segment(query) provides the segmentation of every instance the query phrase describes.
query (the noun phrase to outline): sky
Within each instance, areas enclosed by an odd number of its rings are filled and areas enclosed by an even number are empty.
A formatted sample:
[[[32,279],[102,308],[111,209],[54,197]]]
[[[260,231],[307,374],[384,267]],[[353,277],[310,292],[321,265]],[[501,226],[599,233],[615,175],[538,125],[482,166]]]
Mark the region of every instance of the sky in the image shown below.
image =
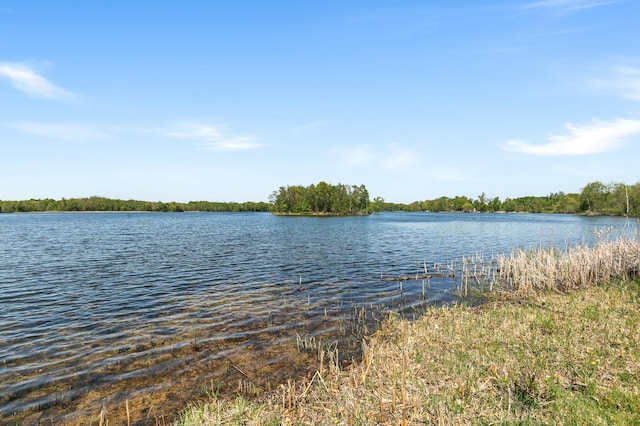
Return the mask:
[[[577,192],[591,182],[635,184],[640,177],[640,0],[408,1],[345,0],[235,1],[117,1],[102,2],[1,0],[0,5],[0,200],[99,196],[150,201],[264,201],[281,186],[319,183],[365,184],[371,196],[399,203],[454,196],[511,198]]]

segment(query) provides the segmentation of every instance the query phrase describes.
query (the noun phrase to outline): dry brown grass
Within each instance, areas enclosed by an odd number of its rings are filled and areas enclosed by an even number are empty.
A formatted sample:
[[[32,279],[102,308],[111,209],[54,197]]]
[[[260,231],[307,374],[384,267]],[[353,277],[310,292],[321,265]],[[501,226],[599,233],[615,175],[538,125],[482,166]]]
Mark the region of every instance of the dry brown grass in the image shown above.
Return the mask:
[[[549,248],[539,248],[531,251],[517,250],[508,255],[497,255],[498,272],[495,276],[495,287],[520,293],[533,293],[543,290],[553,290],[566,291],[584,287],[613,278],[640,272],[640,241],[627,238],[620,238],[610,241],[604,231],[599,231],[598,242],[593,246],[582,245],[571,248],[565,251]]]

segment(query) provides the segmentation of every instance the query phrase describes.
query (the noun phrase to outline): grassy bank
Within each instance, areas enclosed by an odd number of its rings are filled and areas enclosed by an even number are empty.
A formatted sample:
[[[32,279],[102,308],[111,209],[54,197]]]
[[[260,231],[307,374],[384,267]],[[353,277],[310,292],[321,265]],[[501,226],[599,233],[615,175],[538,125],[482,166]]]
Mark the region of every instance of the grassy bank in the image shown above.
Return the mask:
[[[504,424],[640,424],[640,280],[637,274],[640,263],[640,244],[634,240],[619,240],[611,242],[604,241],[592,248],[579,247],[562,254],[552,249],[517,253],[500,259],[496,287],[510,290],[494,292],[489,302],[479,307],[456,306],[429,310],[421,319],[411,322],[400,320],[391,314],[380,330],[363,342],[363,359],[357,363],[344,362],[337,351],[320,352],[316,375],[282,385],[275,393],[251,400],[240,397],[232,401],[214,398],[190,408],[182,414],[181,425],[243,424]]]

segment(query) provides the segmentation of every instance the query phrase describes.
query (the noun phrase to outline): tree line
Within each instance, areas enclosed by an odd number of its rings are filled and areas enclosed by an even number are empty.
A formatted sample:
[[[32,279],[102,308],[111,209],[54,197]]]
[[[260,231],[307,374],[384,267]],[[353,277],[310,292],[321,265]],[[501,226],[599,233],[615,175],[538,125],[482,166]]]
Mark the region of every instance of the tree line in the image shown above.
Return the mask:
[[[84,198],[74,198],[57,200],[51,199],[34,199],[18,201],[0,201],[0,213],[26,212],[85,212],[89,211],[122,212],[132,211],[141,212],[185,212],[194,211],[217,212],[240,212],[271,211],[271,206],[265,202],[246,202],[242,203],[228,202],[193,201],[187,203],[171,202],[153,202],[134,200],[123,200],[95,196]]]
[[[323,181],[307,186],[296,185],[292,186],[283,186],[271,194],[269,199],[275,214],[298,214],[303,215],[310,214],[333,215],[361,215],[368,214],[370,201],[368,191],[364,185],[356,185],[342,184],[332,185]]]
[[[386,203],[382,198],[375,198],[372,204],[372,210],[389,211],[421,211],[444,212],[512,212],[535,213],[556,213],[598,215],[627,216],[640,217],[640,182],[633,185],[629,185],[622,183],[613,183],[607,184],[597,181],[588,184],[578,193],[566,193],[562,192],[552,193],[546,196],[527,196],[502,200],[498,197],[492,198],[483,193],[475,199],[463,196],[448,197],[444,196],[434,199],[414,202],[409,204]]]
[[[499,197],[491,198],[487,197],[484,193],[480,195],[476,199],[465,196],[448,197],[444,196],[432,200],[418,201],[405,205],[404,211],[460,212],[511,212],[534,213],[579,213],[579,194],[566,194],[562,192],[541,196],[528,196],[516,198],[507,198],[502,201]]]
[[[605,184],[597,181],[589,183],[578,193],[557,192],[544,196],[530,196],[501,199],[497,197],[492,198],[483,193],[475,198],[465,196],[443,197],[406,204],[386,202],[381,196],[370,200],[368,191],[364,185],[333,185],[323,182],[305,187],[298,185],[281,187],[272,193],[268,202],[227,202],[193,201],[186,203],[110,199],[96,196],[85,198],[55,199],[34,199],[18,201],[0,201],[0,213],[27,212],[122,211],[175,212],[201,211],[206,212],[273,212],[279,214],[332,214],[336,215],[361,214],[383,211],[477,212],[511,212],[584,214],[640,217],[640,182],[633,185],[618,183]]]

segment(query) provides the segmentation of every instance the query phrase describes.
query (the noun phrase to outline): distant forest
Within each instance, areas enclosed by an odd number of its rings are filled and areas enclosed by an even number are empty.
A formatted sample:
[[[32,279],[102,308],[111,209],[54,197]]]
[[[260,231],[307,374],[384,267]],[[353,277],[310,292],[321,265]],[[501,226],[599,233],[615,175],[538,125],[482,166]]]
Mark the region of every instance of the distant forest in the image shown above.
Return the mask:
[[[421,201],[416,201],[410,204],[385,203],[380,197],[373,200],[372,205],[374,209],[388,211],[474,212],[512,212],[535,213],[557,213],[595,215],[628,216],[640,217],[640,181],[634,185],[628,185],[621,183],[604,184],[600,182],[593,182],[588,184],[578,193],[552,193],[546,196],[527,196],[502,200],[498,197],[492,198],[483,193],[475,199],[464,196],[457,196],[453,198],[443,196],[436,199]]]
[[[171,202],[153,202],[133,200],[122,200],[93,196],[86,198],[74,198],[57,200],[49,199],[34,199],[19,201],[0,201],[0,212],[4,213],[19,212],[84,212],[95,211],[114,212],[118,211],[123,212],[186,212],[190,211],[213,212],[242,212],[271,211],[272,206],[265,202],[246,202],[242,203],[228,202],[193,201],[187,203]]]
[[[34,199],[18,201],[0,201],[0,213],[27,212],[130,211],[155,212],[271,212],[283,214],[310,214],[317,211],[323,214],[364,214],[383,211],[481,212],[569,213],[574,214],[627,216],[640,217],[640,182],[633,185],[618,183],[604,184],[600,182],[589,183],[578,193],[552,193],[546,196],[527,196],[502,200],[498,197],[492,198],[483,193],[475,198],[464,196],[449,197],[445,196],[430,200],[418,201],[408,204],[386,202],[381,196],[370,200],[368,191],[364,185],[330,185],[324,182],[304,187],[299,185],[282,187],[270,195],[270,202],[247,202],[241,203],[229,202],[191,201],[187,203],[169,202],[157,202],[111,199],[97,196],[56,200],[50,199]]]

